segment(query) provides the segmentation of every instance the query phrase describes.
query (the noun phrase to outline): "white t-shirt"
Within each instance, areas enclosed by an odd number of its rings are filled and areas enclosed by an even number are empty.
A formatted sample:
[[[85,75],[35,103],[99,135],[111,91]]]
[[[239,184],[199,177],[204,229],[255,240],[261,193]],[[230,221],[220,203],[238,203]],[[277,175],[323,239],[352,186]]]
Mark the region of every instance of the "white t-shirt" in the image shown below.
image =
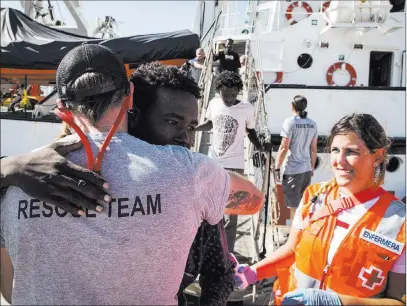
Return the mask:
[[[341,243],[345,238],[348,233],[356,223],[366,212],[368,210],[376,204],[379,198],[378,197],[361,204],[357,205],[352,208],[344,210],[338,213],[337,219],[347,226],[347,229],[343,226],[336,226],[334,230],[333,236],[331,241],[328,253],[327,264],[331,264],[333,258],[339,247]],[[406,274],[406,263],[405,250],[393,265],[390,271],[402,274]],[[302,217],[302,212],[303,202],[301,201],[299,206],[296,211],[293,221],[292,225],[296,228],[302,230],[305,228],[305,223]],[[320,197],[315,204],[315,210],[319,209],[322,204],[324,200],[324,197]]]
[[[241,102],[228,108],[224,103],[221,98],[217,97],[210,101],[206,115],[207,119],[212,121],[213,125],[213,131],[212,144],[209,151],[209,157],[210,157],[218,162],[225,168],[244,169],[244,137],[246,129],[254,129],[255,125],[254,118],[255,113],[254,108],[249,102]]]

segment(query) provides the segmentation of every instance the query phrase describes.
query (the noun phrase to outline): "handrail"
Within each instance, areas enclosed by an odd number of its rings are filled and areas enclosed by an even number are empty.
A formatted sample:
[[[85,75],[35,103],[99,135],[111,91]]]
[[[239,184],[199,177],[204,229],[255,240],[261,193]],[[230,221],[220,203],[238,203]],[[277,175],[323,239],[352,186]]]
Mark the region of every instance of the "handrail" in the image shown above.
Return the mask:
[[[209,47],[209,55],[205,59],[204,66],[207,68],[201,73],[200,78],[198,83],[200,88],[203,88],[203,94],[201,98],[198,102],[198,122],[202,123],[204,118],[204,112],[206,111],[209,101],[210,92],[211,88],[212,77],[213,59],[213,42],[218,29],[219,20],[223,10],[223,1],[220,2],[219,10],[214,26],[213,32],[211,38],[208,43]],[[200,147],[202,138],[202,132],[198,132],[195,134],[194,149],[195,152],[199,152]]]

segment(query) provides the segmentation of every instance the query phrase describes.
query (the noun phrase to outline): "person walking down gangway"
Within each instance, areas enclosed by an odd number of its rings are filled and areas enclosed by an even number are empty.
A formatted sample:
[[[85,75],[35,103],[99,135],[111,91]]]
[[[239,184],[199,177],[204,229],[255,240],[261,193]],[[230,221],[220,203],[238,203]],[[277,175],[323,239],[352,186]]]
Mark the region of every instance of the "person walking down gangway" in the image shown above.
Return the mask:
[[[264,149],[264,144],[260,144],[255,128],[255,111],[253,105],[245,101],[241,101],[238,96],[243,87],[242,81],[237,73],[229,71],[223,71],[215,80],[215,90],[220,95],[210,101],[205,116],[205,121],[196,128],[197,131],[209,131],[213,129],[212,143],[210,147],[208,156],[217,162],[230,172],[236,172],[243,175],[245,166],[244,155],[244,137],[246,133],[249,139],[258,150]],[[236,237],[237,229],[238,215],[233,215],[225,214],[225,224],[229,252],[233,253]]]

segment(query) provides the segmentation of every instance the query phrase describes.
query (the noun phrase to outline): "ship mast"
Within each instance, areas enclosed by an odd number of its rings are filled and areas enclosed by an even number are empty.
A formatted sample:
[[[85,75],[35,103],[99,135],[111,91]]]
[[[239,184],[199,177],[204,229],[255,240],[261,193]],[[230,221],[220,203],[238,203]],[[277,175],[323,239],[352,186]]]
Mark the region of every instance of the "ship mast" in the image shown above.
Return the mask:
[[[57,28],[67,32],[79,35],[89,36],[90,34],[89,26],[85,17],[82,12],[79,1],[75,0],[65,0],[63,1],[66,7],[76,23],[76,27],[66,26],[63,21],[59,20],[55,20],[55,16],[52,4],[50,0],[47,0],[48,4],[48,10],[44,10],[43,0],[20,0],[23,9],[23,13],[30,17],[38,22],[50,27]]]

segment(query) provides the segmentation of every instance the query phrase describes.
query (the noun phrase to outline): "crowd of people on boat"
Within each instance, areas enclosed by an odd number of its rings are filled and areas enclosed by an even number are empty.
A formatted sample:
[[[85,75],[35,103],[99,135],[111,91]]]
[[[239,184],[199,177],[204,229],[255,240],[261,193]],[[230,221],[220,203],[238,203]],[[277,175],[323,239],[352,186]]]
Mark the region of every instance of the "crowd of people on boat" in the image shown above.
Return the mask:
[[[405,204],[381,187],[384,181],[387,153],[390,143],[381,124],[370,114],[350,114],[342,118],[332,127],[328,142],[333,180],[311,184],[317,156],[318,124],[307,116],[307,97],[296,95],[291,102],[292,116],[283,122],[280,145],[276,159],[276,181],[281,181],[287,206],[292,210],[292,226],[287,242],[255,265],[241,264],[234,251],[238,216],[257,214],[264,204],[265,195],[245,176],[244,139],[246,134],[257,151],[271,151],[271,144],[260,140],[255,129],[255,111],[253,105],[238,98],[243,85],[239,72],[241,57],[233,51],[233,40],[227,39],[224,51],[214,54],[214,60],[219,60],[219,69],[214,82],[215,96],[210,102],[203,122],[199,125],[197,100],[201,94],[197,81],[204,66],[205,52],[197,49],[197,57],[190,62],[191,76],[176,67],[154,62],[141,65],[128,80],[122,58],[102,45],[85,44],[71,50],[62,60],[57,70],[56,85],[59,96],[57,114],[65,123],[58,141],[29,153],[1,158],[0,188],[2,188],[0,237],[1,247],[1,293],[8,303],[30,305],[186,305],[187,301],[184,291],[199,275],[201,305],[225,305],[234,290],[242,290],[264,279],[276,276],[271,303],[278,305],[405,305],[406,270],[405,265]],[[191,151],[196,131],[214,131],[208,156]]]

